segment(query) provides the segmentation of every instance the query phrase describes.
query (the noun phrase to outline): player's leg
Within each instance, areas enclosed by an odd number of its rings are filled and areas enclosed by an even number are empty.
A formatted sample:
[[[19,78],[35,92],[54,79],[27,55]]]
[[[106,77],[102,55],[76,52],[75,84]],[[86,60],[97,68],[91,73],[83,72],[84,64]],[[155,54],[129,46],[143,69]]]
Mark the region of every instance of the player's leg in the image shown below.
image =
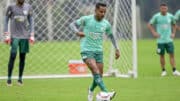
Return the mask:
[[[172,65],[173,75],[178,76],[180,76],[180,73],[177,69],[176,71],[176,66],[175,61],[174,54],[169,54],[170,61],[171,67]]]
[[[26,57],[26,53],[30,52],[29,51],[29,41],[26,39],[21,39],[20,42],[20,48],[19,52],[20,50],[19,58],[20,62],[19,60],[19,73],[18,84],[21,85],[23,84],[22,79],[24,70]]]
[[[102,78],[103,76],[103,66],[104,68],[103,61],[103,53],[101,52],[97,53],[96,52],[95,60],[96,58],[96,64],[98,67]],[[108,92],[108,96],[109,95],[112,100],[116,94],[116,92],[114,91],[110,91],[112,92]]]
[[[98,86],[99,86],[101,90],[101,91],[106,92],[107,92],[107,90],[102,79],[98,66],[97,67],[95,59],[86,59],[85,62],[87,64],[91,71],[93,75],[93,82],[91,86],[90,87],[88,94],[88,101],[93,101],[93,92],[97,85]]]
[[[107,92],[107,90],[102,79],[98,66],[97,67],[95,59],[86,59],[85,62],[87,64],[91,71],[93,75],[94,80],[97,85],[98,86],[99,86],[102,91]]]
[[[160,62],[162,70],[161,76],[166,76],[167,74],[165,68],[165,44],[157,44],[157,53],[159,54],[160,58]]]
[[[97,87],[97,82],[96,84],[95,79],[93,79],[93,81],[89,89],[88,94],[88,101],[93,101],[93,92],[96,87]],[[101,63],[96,63],[96,64],[99,69],[101,77],[102,77],[103,73],[103,63],[101,61]],[[96,60],[96,62],[97,62],[97,58]],[[94,57],[96,58],[98,57]]]
[[[168,55],[169,53],[170,63],[172,67],[173,71],[173,72],[177,69],[175,68],[176,66],[174,56],[174,46],[172,42],[167,44],[166,43],[166,48]]]
[[[101,75],[102,78],[103,76],[103,66],[104,68],[103,61],[103,52],[96,52],[95,56],[96,64],[97,65]]]
[[[160,62],[162,70],[163,71],[165,71],[165,55],[160,55]]]
[[[169,54],[170,62],[170,63],[172,67],[173,73],[176,69],[176,66],[175,61],[174,54]]]
[[[16,58],[17,52],[19,41],[18,39],[12,39],[11,46],[10,55],[8,65],[8,76],[7,85],[10,86],[12,85],[11,79],[12,75],[12,72],[14,67],[14,63]]]
[[[99,70],[101,77],[103,77],[103,53],[101,51],[98,55],[97,52],[94,57],[96,61],[96,64]],[[90,88],[91,91],[95,91],[94,90],[97,86],[97,85],[93,79],[93,82]]]
[[[9,61],[8,66],[8,77],[7,84],[8,86],[12,86],[12,80],[11,82],[12,72],[14,67],[14,63],[16,56],[17,53],[10,53]]]
[[[95,81],[95,79],[93,79],[93,81],[89,89],[89,92],[90,96],[89,94],[90,98],[93,94],[94,89],[98,86],[97,85]],[[103,74],[103,70],[102,67],[103,69],[103,64],[101,63],[96,63],[97,67],[98,66],[100,72],[101,78]]]
[[[85,62],[87,64],[93,75],[93,80],[91,85],[88,90],[88,101],[93,101],[93,96],[94,92],[93,94],[95,88],[97,87],[97,84],[95,80],[95,74],[94,76],[95,73],[98,74],[99,72],[99,71],[95,63],[95,60],[93,59],[86,59]],[[96,70],[92,68],[96,67]],[[93,61],[93,62],[92,63],[92,61]],[[93,65],[94,65],[94,66],[93,67]],[[95,71],[95,72],[94,72],[94,71]]]
[[[174,54],[174,45],[171,41],[171,43],[169,43],[166,45],[166,49],[169,54],[169,58],[172,69],[173,73],[173,75],[180,76],[180,73],[176,70],[176,66]]]
[[[82,52],[81,55],[83,59],[83,60],[87,65],[91,71],[92,72],[94,81],[92,82],[94,82],[98,85],[96,86],[99,86],[102,91],[107,92],[107,90],[102,80],[102,77],[101,77],[99,69],[96,63],[95,56],[96,54],[93,52]]]
[[[24,70],[25,63],[26,53],[20,53],[19,55],[20,59],[18,60],[20,60],[19,65],[19,77],[18,75],[19,79],[18,77],[18,83],[19,85],[23,84],[22,79],[23,74]]]
[[[98,63],[97,61],[96,65],[98,66],[100,73],[101,77],[103,77],[103,67],[104,67],[103,63]]]
[[[93,75],[93,80],[92,84],[89,89],[88,94],[88,101],[93,101],[93,92],[97,85],[98,86],[99,86],[101,90],[107,92],[107,90],[102,80],[102,78],[98,67],[96,63],[96,61],[94,57],[95,57],[95,54],[92,52],[82,52],[81,55],[83,59],[83,60],[87,65],[91,71]]]

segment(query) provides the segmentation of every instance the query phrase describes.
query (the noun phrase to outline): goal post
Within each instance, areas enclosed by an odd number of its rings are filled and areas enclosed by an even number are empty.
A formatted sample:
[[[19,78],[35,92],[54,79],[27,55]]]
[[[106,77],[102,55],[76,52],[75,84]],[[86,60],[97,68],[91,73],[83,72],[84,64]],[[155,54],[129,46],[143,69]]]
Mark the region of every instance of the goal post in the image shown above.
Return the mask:
[[[121,52],[121,56],[119,60],[115,60],[114,55],[114,49],[110,40],[105,35],[103,45],[104,57],[104,76],[130,77],[137,78],[137,60],[136,25],[136,0],[26,0],[26,2],[32,5],[33,9],[33,14],[35,22],[35,35],[36,43],[32,46],[30,46],[30,52],[27,56],[26,64],[24,74],[24,78],[62,78],[85,77],[91,77],[90,72],[87,68],[86,73],[80,74],[75,74],[71,73],[70,69],[70,60],[81,61],[80,50],[80,39],[71,31],[69,27],[70,23],[84,15],[93,14],[95,5],[98,2],[103,2],[107,4],[107,10],[105,18],[112,24],[113,33],[115,37]],[[5,79],[7,74],[7,67],[9,56],[9,46],[3,43],[3,37],[0,36],[0,72],[0,79]],[[12,4],[16,0],[1,0],[0,3],[2,9],[0,9],[0,14],[5,15],[5,11],[8,3]],[[17,55],[14,67],[13,78],[17,78],[18,72],[18,66],[19,60]],[[0,29],[3,29],[2,26],[0,26]],[[83,71],[83,68],[78,70]],[[3,21],[0,22],[3,23]]]
[[[138,65],[137,62],[138,64],[137,51],[137,33],[136,28],[137,30],[136,24],[137,26],[136,21],[136,0],[132,0],[131,8],[132,10],[132,38],[133,42],[132,40],[133,43],[133,47],[132,45],[133,51],[133,58],[132,56],[133,66],[132,65],[133,70],[132,68],[134,78],[137,78],[138,76],[138,70],[137,69]]]
[[[113,32],[116,37],[117,41],[119,42],[119,46],[121,54],[120,60],[114,60],[114,49],[112,45],[111,47],[111,51],[109,65],[109,72],[117,74],[114,76],[121,77],[132,77],[137,78],[138,75],[137,70],[137,46],[136,27],[136,0],[115,0],[114,8],[113,27]]]

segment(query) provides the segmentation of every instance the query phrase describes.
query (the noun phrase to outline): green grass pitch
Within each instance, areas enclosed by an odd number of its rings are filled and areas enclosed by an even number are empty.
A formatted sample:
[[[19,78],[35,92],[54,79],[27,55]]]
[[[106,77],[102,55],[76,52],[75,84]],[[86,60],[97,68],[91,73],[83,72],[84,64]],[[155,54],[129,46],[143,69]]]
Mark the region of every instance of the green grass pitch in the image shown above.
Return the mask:
[[[168,55],[166,55],[167,59],[166,59],[168,75],[167,77],[160,77],[160,67],[158,55],[155,54],[156,44],[154,40],[138,40],[138,72],[139,76],[137,79],[111,78],[104,78],[104,82],[109,89],[113,89],[117,91],[117,95],[113,101],[180,101],[180,77],[176,77],[172,76],[172,72],[169,63]],[[91,82],[91,78],[78,78],[74,79],[24,79],[24,86],[20,87],[16,85],[16,80],[13,81],[13,87],[6,87],[6,80],[0,80],[0,101],[87,101],[87,88]],[[180,40],[175,40],[174,45],[175,43],[175,53],[177,65],[177,69],[180,70],[180,44]],[[100,90],[96,89],[96,93]]]

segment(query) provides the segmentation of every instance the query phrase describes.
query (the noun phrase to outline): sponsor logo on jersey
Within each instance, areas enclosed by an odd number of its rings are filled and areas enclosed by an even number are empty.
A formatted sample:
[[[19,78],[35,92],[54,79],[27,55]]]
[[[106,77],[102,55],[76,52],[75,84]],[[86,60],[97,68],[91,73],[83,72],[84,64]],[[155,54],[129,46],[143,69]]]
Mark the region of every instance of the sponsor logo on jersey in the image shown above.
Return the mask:
[[[24,22],[25,21],[25,17],[23,16],[14,16],[14,19],[18,22]]]
[[[100,33],[90,32],[89,34],[90,38],[95,39],[93,40],[100,39],[102,38],[102,34]]]
[[[26,15],[28,14],[28,11],[27,10],[23,10],[23,14]]]
[[[168,23],[171,23],[171,19],[169,17],[168,19]]]
[[[8,11],[8,15],[11,15],[11,11]]]
[[[101,27],[101,31],[104,32],[105,32],[106,27],[105,29],[105,27]]]

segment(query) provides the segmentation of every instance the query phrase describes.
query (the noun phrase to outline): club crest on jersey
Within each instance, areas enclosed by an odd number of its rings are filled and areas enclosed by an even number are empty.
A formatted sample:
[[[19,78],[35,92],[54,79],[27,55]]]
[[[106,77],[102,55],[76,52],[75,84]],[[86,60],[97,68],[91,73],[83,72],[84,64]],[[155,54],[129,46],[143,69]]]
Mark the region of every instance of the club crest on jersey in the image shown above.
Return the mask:
[[[101,31],[105,32],[103,31],[105,31],[105,27],[101,27]]]
[[[9,11],[8,14],[9,16],[11,13],[11,11]]]
[[[168,19],[168,23],[171,23],[171,19]]]
[[[23,14],[26,15],[28,14],[28,11],[27,10],[23,10]]]

